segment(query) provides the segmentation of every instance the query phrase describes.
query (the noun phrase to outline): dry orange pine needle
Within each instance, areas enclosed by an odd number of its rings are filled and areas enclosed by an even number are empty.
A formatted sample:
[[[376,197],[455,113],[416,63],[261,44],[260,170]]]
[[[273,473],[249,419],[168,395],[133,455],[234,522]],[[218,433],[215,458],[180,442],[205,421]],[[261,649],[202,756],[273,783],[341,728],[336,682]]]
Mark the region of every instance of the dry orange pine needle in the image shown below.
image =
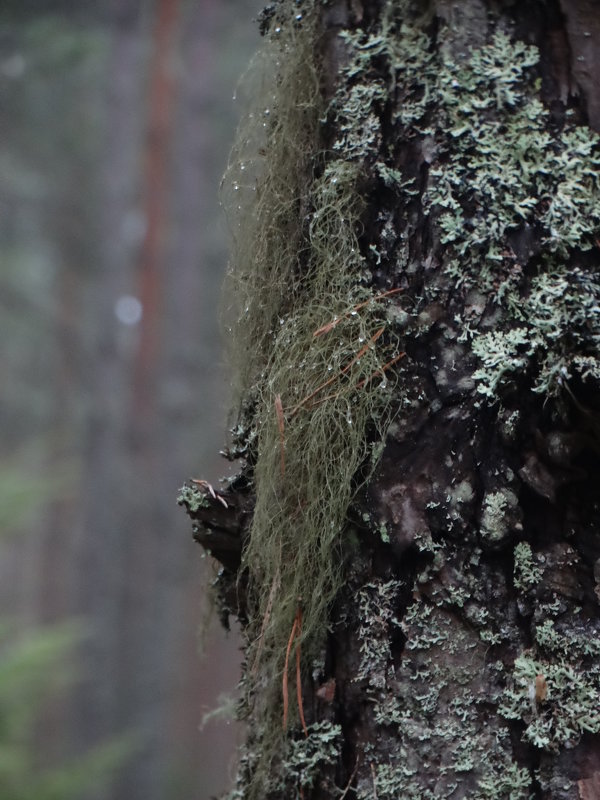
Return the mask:
[[[543,702],[547,697],[548,688],[546,679],[544,675],[538,674],[535,679],[535,698],[538,703]]]
[[[287,729],[287,724],[289,709],[288,676],[290,654],[295,638],[296,640],[296,679],[297,699],[300,719],[305,736],[309,737],[304,715],[301,684],[300,661],[300,641],[302,622],[302,612],[300,607],[298,607],[291,631],[286,650],[282,685],[283,707],[283,729]]]
[[[283,725],[284,731],[287,727],[287,723],[289,707],[288,686],[288,680],[289,658],[296,632],[298,622],[298,618],[296,614],[292,627],[286,650],[285,662],[284,666],[282,687],[283,707]]]

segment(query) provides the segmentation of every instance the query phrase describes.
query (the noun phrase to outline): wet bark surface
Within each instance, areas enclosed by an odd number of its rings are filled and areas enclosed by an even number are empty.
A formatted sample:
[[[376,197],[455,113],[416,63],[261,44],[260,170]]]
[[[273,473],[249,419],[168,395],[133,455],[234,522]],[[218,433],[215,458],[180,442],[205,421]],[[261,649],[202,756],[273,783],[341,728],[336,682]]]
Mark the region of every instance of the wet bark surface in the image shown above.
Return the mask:
[[[536,798],[570,800],[600,796],[600,720],[598,716],[600,527],[597,493],[600,465],[595,379],[573,374],[551,395],[535,390],[535,364],[497,382],[492,398],[481,392],[481,351],[473,352],[473,332],[509,332],[520,324],[497,296],[498,285],[509,281],[516,303],[526,303],[544,266],[544,225],[518,220],[506,230],[505,249],[490,281],[460,280],[447,269],[458,239],[443,241],[440,211],[427,200],[436,173],[455,157],[430,115],[419,131],[402,121],[403,107],[419,95],[383,50],[364,65],[364,75],[343,69],[351,58],[338,33],[348,31],[375,50],[384,36],[402,36],[401,27],[385,30],[386,3],[332,3],[323,14],[327,93],[338,98],[360,81],[386,86],[385,100],[372,103],[371,138],[363,153],[365,209],[360,243],[376,289],[403,288],[389,310],[402,327],[406,356],[399,370],[393,419],[379,467],[349,512],[346,583],[332,610],[329,635],[320,660],[301,683],[307,725],[328,721],[339,728],[337,757],[323,759],[309,777],[284,765],[273,779],[268,797],[451,798]],[[417,24],[431,52],[441,52],[455,63],[457,83],[476,49],[487,47],[499,31],[539,49],[537,84],[550,129],[560,128],[569,114],[581,125],[598,129],[596,58],[600,47],[597,12],[583,0],[515,6],[472,0],[458,4],[439,0],[424,18],[407,2],[407,18]],[[223,597],[229,598],[247,525],[251,492],[245,482],[245,493],[219,498],[204,490],[205,506],[191,513],[203,531],[195,537],[225,564]],[[599,264],[596,250],[571,248],[558,258],[593,274]],[[413,192],[394,191],[381,180],[380,161],[399,171]],[[341,111],[329,114],[327,136],[335,143],[345,122]],[[483,211],[464,202],[461,211],[467,218]],[[500,113],[492,104],[480,112],[487,120]],[[246,797],[243,779],[235,797]],[[429,92],[425,73],[421,93]],[[248,609],[232,608],[244,618]]]

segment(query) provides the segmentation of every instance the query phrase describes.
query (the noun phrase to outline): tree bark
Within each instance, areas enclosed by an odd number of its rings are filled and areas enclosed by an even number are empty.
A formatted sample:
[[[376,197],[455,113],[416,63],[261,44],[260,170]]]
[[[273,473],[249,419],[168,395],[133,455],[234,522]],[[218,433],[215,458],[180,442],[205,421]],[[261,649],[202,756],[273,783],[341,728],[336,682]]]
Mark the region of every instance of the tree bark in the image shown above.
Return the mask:
[[[262,17],[276,72],[267,131],[254,164],[254,212],[260,220],[265,188],[272,192],[286,121],[286,67],[307,34],[319,76],[317,142],[304,161],[295,156],[288,206],[281,212],[279,236],[295,242],[287,289],[266,327],[268,335],[237,339],[248,367],[231,456],[242,458],[242,477],[222,494],[207,486],[189,485],[180,498],[199,526],[195,537],[222,562],[221,595],[226,611],[237,613],[247,627],[248,658],[243,683],[249,731],[234,797],[305,798],[447,798],[571,800],[600,797],[600,588],[600,520],[596,495],[599,474],[598,405],[600,322],[598,317],[599,145],[597,56],[600,40],[596,11],[584,0],[522,4],[439,0],[429,3],[305,3],[301,13],[277,3]],[[337,559],[343,575],[316,641],[300,631],[302,611],[311,614],[312,592],[333,585],[306,572],[306,591],[295,605],[284,593],[308,546],[309,490],[286,485],[299,455],[291,451],[300,416],[317,437],[322,413],[345,396],[353,416],[375,373],[349,378],[368,353],[378,352],[377,379],[394,387],[365,428],[365,440],[376,441],[375,425],[385,417],[383,454],[365,486],[353,475],[353,499],[336,538],[312,562],[314,574],[328,568],[323,559]],[[352,263],[355,285],[371,291],[370,300],[335,306],[328,276],[313,337],[344,336],[344,328],[377,304],[382,333],[349,340],[346,358],[292,400],[281,387],[282,362],[296,358],[300,308],[318,302],[310,287],[326,254],[318,236],[320,218],[347,198],[336,195],[321,207],[323,175],[340,184],[350,164],[359,213],[342,215],[361,249]],[[259,242],[243,239],[251,255],[288,252],[268,243],[278,208],[270,208]],[[232,268],[261,277],[241,261],[239,240],[249,235],[242,218]],[[304,359],[288,364],[300,386],[314,344],[306,347]],[[268,495],[281,532],[264,535]],[[274,633],[280,608],[286,609],[287,644]],[[310,144],[306,129],[296,125],[303,149]],[[303,675],[296,699],[296,651]],[[241,318],[254,315],[251,293]],[[240,171],[226,177],[238,192]],[[265,548],[261,565],[253,540]]]

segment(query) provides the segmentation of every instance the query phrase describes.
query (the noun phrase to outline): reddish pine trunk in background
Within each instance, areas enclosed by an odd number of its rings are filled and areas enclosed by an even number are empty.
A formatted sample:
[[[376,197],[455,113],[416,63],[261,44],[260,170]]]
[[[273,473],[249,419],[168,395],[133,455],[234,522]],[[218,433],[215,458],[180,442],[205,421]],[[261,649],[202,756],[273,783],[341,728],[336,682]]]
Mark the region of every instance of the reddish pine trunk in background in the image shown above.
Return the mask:
[[[160,336],[161,296],[164,292],[165,268],[164,260],[169,201],[169,161],[175,89],[174,49],[179,10],[179,0],[158,0],[149,89],[149,114],[144,161],[143,210],[145,229],[138,268],[139,296],[142,307],[139,347],[136,363],[134,394],[134,411],[141,434],[140,446],[154,420],[157,387],[156,374]]]

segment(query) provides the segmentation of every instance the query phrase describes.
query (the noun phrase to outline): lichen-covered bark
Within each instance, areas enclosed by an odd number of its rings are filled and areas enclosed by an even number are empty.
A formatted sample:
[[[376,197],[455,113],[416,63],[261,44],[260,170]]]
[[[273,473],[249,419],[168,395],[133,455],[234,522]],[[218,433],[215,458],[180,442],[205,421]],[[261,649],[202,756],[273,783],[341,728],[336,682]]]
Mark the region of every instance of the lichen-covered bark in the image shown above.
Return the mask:
[[[239,555],[261,532],[249,512],[257,471],[266,451],[262,430],[277,420],[265,389],[284,354],[261,353],[262,365],[248,388],[233,455],[244,455],[243,492],[214,497],[208,489],[187,489],[181,500],[209,529],[218,503],[220,523],[211,527],[226,551],[222,596],[231,599],[235,582],[239,613],[253,631],[247,672],[249,739],[234,797],[377,798],[504,800],[578,800],[600,796],[600,515],[596,492],[599,477],[600,289],[598,280],[600,209],[597,71],[592,60],[600,45],[592,4],[582,2],[532,2],[523,6],[479,1],[308,3],[297,6],[316,15],[315,57],[322,70],[320,154],[303,173],[309,186],[298,236],[308,254],[295,265],[308,284],[317,269],[311,233],[321,208],[312,186],[326,174],[340,179],[340,163],[351,164],[361,211],[352,231],[358,245],[354,279],[385,311],[381,339],[407,356],[378,367],[388,400],[380,407],[389,419],[382,456],[366,487],[357,489],[336,545],[320,554],[341,560],[343,579],[318,642],[306,641],[312,657],[301,664],[306,735],[297,719],[261,771],[268,726],[279,725],[284,709],[274,700],[267,713],[255,696],[281,682],[281,664],[261,669],[260,642],[277,613],[285,551],[260,603],[252,593],[255,564]],[[281,426],[272,435],[273,476],[294,427],[297,407],[283,399]],[[300,530],[289,564],[299,563],[309,531],[299,526],[304,502],[299,499],[288,519],[291,532]],[[280,320],[289,338],[273,337],[282,349],[293,332],[293,302],[307,302],[300,288],[292,286]],[[348,388],[349,409],[365,383],[362,378]],[[265,26],[279,32],[281,3]],[[341,315],[321,300],[324,323]],[[290,365],[302,380],[303,363]],[[307,574],[305,587],[321,586]],[[364,307],[350,302],[348,315]],[[279,490],[286,487],[283,461]]]

